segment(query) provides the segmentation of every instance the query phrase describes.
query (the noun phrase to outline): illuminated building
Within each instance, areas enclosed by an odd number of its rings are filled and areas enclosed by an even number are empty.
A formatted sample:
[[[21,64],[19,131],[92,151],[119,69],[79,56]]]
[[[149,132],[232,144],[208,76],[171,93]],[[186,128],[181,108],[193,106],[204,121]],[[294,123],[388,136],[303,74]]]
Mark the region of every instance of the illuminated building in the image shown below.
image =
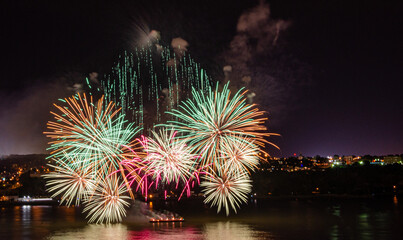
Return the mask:
[[[402,157],[400,156],[385,156],[384,159],[384,163],[387,164],[401,163],[402,161]]]

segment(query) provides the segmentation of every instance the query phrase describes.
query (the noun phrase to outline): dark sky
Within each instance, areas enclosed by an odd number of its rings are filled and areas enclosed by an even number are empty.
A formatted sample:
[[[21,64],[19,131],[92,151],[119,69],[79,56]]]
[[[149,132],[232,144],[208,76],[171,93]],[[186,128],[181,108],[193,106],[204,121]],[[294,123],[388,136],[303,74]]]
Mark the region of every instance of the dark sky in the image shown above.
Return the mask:
[[[271,139],[281,147],[281,151],[271,150],[274,156],[288,156],[294,153],[310,156],[323,155],[402,154],[403,149],[402,48],[402,5],[399,1],[386,3],[382,1],[312,1],[278,0],[269,2],[272,19],[290,22],[290,26],[280,34],[281,51],[269,55],[276,60],[281,59],[279,66],[262,64],[258,71],[278,69],[277,81],[285,87],[271,106],[276,111],[270,111],[271,131],[280,133],[283,137]],[[0,89],[0,154],[43,152],[46,140],[41,134],[49,116],[42,112],[50,107],[48,101],[58,98],[56,92],[64,87],[57,85],[61,80],[94,71],[102,73],[109,70],[116,55],[124,49],[128,49],[137,36],[138,29],[144,26],[160,31],[163,44],[168,45],[173,37],[181,37],[189,41],[189,53],[206,68],[210,76],[217,79],[222,78],[223,57],[237,33],[236,29],[239,18],[253,8],[259,5],[259,1],[150,1],[143,1],[43,1],[2,1],[0,11],[0,46],[1,50],[0,63],[1,76]],[[282,80],[291,73],[293,81]],[[276,93],[268,89],[268,95]]]

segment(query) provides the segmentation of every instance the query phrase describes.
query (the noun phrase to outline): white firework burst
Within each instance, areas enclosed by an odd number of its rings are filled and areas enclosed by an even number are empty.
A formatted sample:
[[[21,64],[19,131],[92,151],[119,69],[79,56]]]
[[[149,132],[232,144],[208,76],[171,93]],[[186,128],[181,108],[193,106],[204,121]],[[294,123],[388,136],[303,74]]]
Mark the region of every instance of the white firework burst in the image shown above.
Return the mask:
[[[127,191],[124,183],[121,177],[118,177],[116,173],[104,178],[100,178],[100,181],[92,195],[85,199],[85,207],[83,212],[87,212],[87,219],[89,216],[89,222],[93,222],[100,223],[104,222],[108,223],[119,222],[122,220],[122,217],[126,216],[126,209],[129,205],[128,201],[131,197],[124,195]]]
[[[147,167],[147,172],[155,179],[163,181],[165,183],[184,181],[188,180],[194,172],[197,156],[191,153],[191,149],[183,142],[175,138],[176,132],[177,131],[164,129],[159,131],[159,133],[152,131],[154,139],[150,138],[144,138],[141,142],[147,155],[145,159]]]
[[[236,172],[239,174],[243,172],[248,172],[255,169],[259,163],[259,157],[258,155],[260,151],[258,146],[254,144],[253,140],[249,138],[238,139],[233,141],[229,143],[225,143],[222,150],[220,151],[223,164],[223,170],[231,172]]]
[[[230,206],[236,212],[242,202],[247,202],[247,194],[251,192],[252,187],[250,178],[246,172],[239,173],[233,172],[223,172],[220,177],[217,173],[209,174],[205,175],[204,180],[200,186],[204,188],[202,191],[206,196],[205,203],[211,203],[211,206],[218,206],[217,213],[220,212],[221,208],[225,208],[227,216],[229,214]]]
[[[91,176],[93,175],[91,171],[88,170],[91,168],[72,168],[70,165],[59,159],[54,159],[59,166],[48,165],[51,167],[55,168],[55,172],[50,173],[45,175],[45,178],[49,179],[46,184],[48,188],[47,190],[52,193],[52,197],[56,197],[61,195],[61,205],[64,201],[68,207],[70,206],[74,199],[77,206],[87,195],[87,193],[94,191],[96,183]]]

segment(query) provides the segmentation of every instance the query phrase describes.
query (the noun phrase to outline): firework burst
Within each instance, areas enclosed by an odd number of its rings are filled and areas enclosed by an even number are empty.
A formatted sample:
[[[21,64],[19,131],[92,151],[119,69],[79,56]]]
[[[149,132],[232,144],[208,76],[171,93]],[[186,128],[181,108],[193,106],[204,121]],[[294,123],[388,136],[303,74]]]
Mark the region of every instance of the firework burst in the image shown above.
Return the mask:
[[[51,157],[56,160],[55,171],[46,176],[48,189],[54,196],[61,196],[61,202],[69,205],[82,203],[89,222],[119,222],[125,216],[129,198],[128,193],[133,198],[131,190],[133,184],[137,182],[137,190],[141,187],[141,192],[147,196],[147,191],[153,185],[157,188],[159,183],[166,185],[174,182],[178,186],[182,182],[185,186],[180,197],[185,191],[189,196],[195,182],[200,183],[199,175],[203,175],[203,181],[200,185],[206,197],[205,202],[218,207],[217,212],[224,208],[228,216],[231,208],[236,212],[242,203],[247,202],[247,195],[251,190],[250,172],[255,170],[259,162],[260,150],[267,144],[275,146],[264,138],[275,134],[266,132],[264,113],[252,105],[246,103],[245,92],[239,91],[232,96],[226,83],[222,90],[208,88],[206,93],[192,90],[193,100],[184,101],[179,109],[168,112],[178,121],[167,121],[166,128],[151,132],[151,137],[143,136],[135,141],[134,137],[139,131],[140,127],[134,127],[133,123],[128,124],[120,110],[115,108],[112,102],[106,104],[103,97],[94,104],[92,98],[80,94],[64,100],[65,106],[55,105],[59,112],[52,114],[56,121],[47,122],[49,131],[44,133],[53,140],[50,143]]]
[[[49,121],[48,126],[49,132],[45,132],[46,136],[54,140],[49,143],[52,157],[63,159],[67,156],[76,159],[80,159],[80,161],[76,161],[69,167],[76,168],[80,168],[88,166],[92,166],[94,172],[103,171],[107,175],[114,171],[120,169],[119,164],[123,154],[131,154],[124,146],[131,146],[135,134],[139,131],[139,127],[134,127],[124,119],[125,115],[119,113],[119,109],[115,110],[112,102],[104,105],[103,96],[94,106],[92,97],[88,98],[85,94],[81,95],[79,94],[67,99],[62,100],[67,106],[54,105],[61,113],[51,112],[55,119],[55,122]]]
[[[209,203],[213,206],[217,206],[217,213],[221,211],[221,208],[225,208],[227,216],[229,215],[230,207],[236,212],[242,202],[247,202],[247,194],[251,192],[251,181],[247,173],[245,172],[238,174],[235,172],[225,172],[220,175],[215,173],[211,174],[207,174],[204,176],[204,180],[199,186],[204,187],[203,192],[206,196],[205,203]]]
[[[123,179],[116,174],[112,174],[111,176],[107,177],[100,177],[99,179],[100,181],[97,186],[94,192],[88,193],[89,197],[85,199],[85,207],[83,211],[88,213],[87,218],[89,218],[89,222],[93,222],[100,223],[104,222],[108,223],[115,222],[120,222],[125,215],[126,217],[126,210],[125,208],[129,206],[128,200],[131,198],[129,196],[123,195],[128,191],[123,181]]]
[[[245,172],[249,172],[250,170],[254,171],[259,163],[259,150],[258,146],[254,144],[253,140],[246,138],[233,138],[237,140],[230,143],[224,142],[223,147],[220,151],[221,155],[222,162],[224,162],[223,167],[225,171],[240,173]]]
[[[128,205],[122,193],[128,191],[133,196],[128,179],[124,178],[124,173],[120,178],[116,175],[125,171],[121,161],[135,156],[136,145],[133,136],[139,131],[139,127],[134,127],[124,119],[125,115],[114,109],[114,103],[105,104],[102,98],[94,104],[92,98],[79,94],[70,98],[62,100],[67,106],[56,106],[60,113],[53,113],[56,122],[48,121],[48,129],[52,131],[44,133],[53,140],[50,143],[51,157],[56,159],[55,172],[46,175],[48,190],[55,196],[61,195],[61,202],[69,205],[75,200],[76,204],[84,202],[85,207],[84,211],[90,216],[89,222],[108,222],[120,221],[125,214],[124,207]],[[139,181],[139,175],[135,180]]]
[[[197,156],[191,153],[191,149],[183,142],[175,138],[176,132],[173,130],[163,129],[158,132],[152,131],[153,138],[144,138],[140,140],[146,154],[145,160],[147,167],[147,172],[152,175],[157,182],[160,180],[165,183],[177,182],[181,181],[185,182],[193,173],[195,169],[195,164]]]
[[[55,172],[44,175],[47,180],[46,186],[48,187],[48,191],[53,192],[52,197],[55,197],[61,195],[61,204],[65,202],[68,207],[75,199],[75,205],[79,205],[81,201],[87,197],[87,193],[91,192],[95,189],[96,183],[89,168],[73,168],[63,161],[59,159],[55,159],[57,165],[48,165],[54,168]]]
[[[227,83],[220,92],[217,85],[216,90],[209,89],[207,93],[192,90],[194,100],[189,99],[180,105],[180,110],[173,110],[168,113],[176,117],[179,121],[169,121],[166,126],[170,126],[177,130],[181,134],[181,138],[185,140],[193,149],[196,154],[200,154],[202,158],[202,165],[213,164],[215,170],[223,166],[223,158],[220,157],[225,145],[230,145],[235,141],[241,141],[245,137],[251,138],[257,146],[263,147],[266,143],[278,147],[263,138],[278,134],[267,133],[264,123],[268,119],[263,117],[264,112],[257,109],[255,105],[246,104],[245,91],[239,90],[232,98]]]

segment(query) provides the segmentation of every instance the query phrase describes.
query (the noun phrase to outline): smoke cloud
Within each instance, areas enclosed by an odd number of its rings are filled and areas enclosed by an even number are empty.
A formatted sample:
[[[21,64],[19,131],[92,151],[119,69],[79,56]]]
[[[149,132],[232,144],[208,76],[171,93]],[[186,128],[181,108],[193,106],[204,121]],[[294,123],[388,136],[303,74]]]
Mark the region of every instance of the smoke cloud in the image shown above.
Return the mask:
[[[173,38],[171,42],[171,45],[175,52],[177,56],[182,57],[187,50],[187,48],[189,45],[187,41],[179,37],[177,38]]]
[[[227,51],[222,55],[226,66],[223,69],[225,78],[224,82],[231,81],[232,90],[236,90],[242,87],[246,87],[249,91],[248,101],[262,105],[264,110],[269,111],[273,117],[271,123],[281,120],[285,115],[286,109],[290,107],[290,103],[295,99],[297,89],[307,83],[307,72],[303,69],[306,67],[295,58],[288,54],[285,48],[285,35],[288,29],[291,25],[291,21],[272,19],[269,5],[262,1],[255,7],[246,11],[239,17],[237,25],[237,33],[232,40]]]

